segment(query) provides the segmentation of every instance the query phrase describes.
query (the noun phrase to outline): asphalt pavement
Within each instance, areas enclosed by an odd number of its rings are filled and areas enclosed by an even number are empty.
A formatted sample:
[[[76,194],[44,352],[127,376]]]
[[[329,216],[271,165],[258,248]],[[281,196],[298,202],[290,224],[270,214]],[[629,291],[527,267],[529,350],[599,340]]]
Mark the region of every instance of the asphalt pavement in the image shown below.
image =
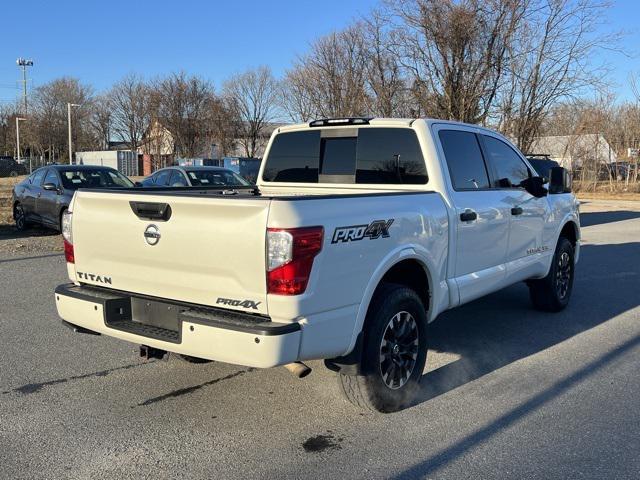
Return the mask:
[[[334,376],[318,362],[311,362],[314,372],[301,381],[282,369],[261,370],[219,363],[191,365],[172,355],[168,361],[143,362],[135,346],[112,338],[74,334],[59,322],[51,293],[56,285],[66,281],[64,258],[58,253],[0,257],[0,478],[191,478],[326,478],[454,478],[593,478],[640,479],[640,205],[591,202],[583,206],[583,244],[571,305],[559,314],[542,314],[531,309],[526,285],[516,285],[445,314],[431,325],[431,345],[417,405],[392,415],[363,413],[339,397]]]

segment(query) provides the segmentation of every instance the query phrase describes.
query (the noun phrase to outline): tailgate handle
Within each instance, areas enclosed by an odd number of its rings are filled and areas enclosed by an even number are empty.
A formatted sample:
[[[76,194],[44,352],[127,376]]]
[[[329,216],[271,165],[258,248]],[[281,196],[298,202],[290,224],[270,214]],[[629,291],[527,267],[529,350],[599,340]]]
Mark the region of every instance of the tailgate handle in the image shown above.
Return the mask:
[[[158,221],[168,221],[171,216],[171,208],[169,204],[165,203],[141,202],[129,201],[131,208],[137,218]]]

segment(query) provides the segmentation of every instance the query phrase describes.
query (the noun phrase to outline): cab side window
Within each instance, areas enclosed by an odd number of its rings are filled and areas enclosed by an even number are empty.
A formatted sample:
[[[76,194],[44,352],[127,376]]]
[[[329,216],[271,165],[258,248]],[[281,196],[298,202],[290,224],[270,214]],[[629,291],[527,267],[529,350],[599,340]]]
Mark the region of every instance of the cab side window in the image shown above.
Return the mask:
[[[443,148],[453,187],[456,191],[463,190],[473,190],[490,188],[489,176],[478,140],[476,133],[459,130],[440,130],[438,134]]]
[[[40,186],[44,177],[46,171],[44,168],[36,171],[33,175],[32,179],[31,184],[35,186]]]
[[[154,182],[156,186],[164,186],[168,185],[168,181],[172,171],[171,169],[167,170],[164,170],[159,173],[156,177]]]
[[[50,183],[54,184],[57,187],[61,186],[57,175],[55,171],[56,170],[50,169],[47,173],[43,182],[43,184]]]
[[[529,177],[530,173],[528,168],[517,153],[508,145],[504,142],[494,137],[483,135],[483,139],[488,158],[495,171],[495,186],[498,188],[507,188],[520,187],[523,181]]]

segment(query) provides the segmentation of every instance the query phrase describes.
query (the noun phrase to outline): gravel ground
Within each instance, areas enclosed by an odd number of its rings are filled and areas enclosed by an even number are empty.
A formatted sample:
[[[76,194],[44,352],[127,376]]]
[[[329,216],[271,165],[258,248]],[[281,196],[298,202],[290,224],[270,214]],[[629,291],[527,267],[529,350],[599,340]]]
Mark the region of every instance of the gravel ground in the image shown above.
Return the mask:
[[[11,206],[11,194],[13,186],[26,177],[20,177],[10,178],[0,178],[0,255],[7,254],[18,254],[16,255],[63,251],[62,237],[55,231],[34,226],[23,232],[18,232],[15,228],[12,215]]]
[[[583,205],[583,246],[571,306],[560,314],[543,314],[530,308],[526,286],[519,284],[446,313],[432,324],[429,355],[417,405],[392,415],[365,414],[338,397],[334,376],[318,362],[310,362],[314,372],[304,380],[295,379],[283,369],[256,370],[222,363],[190,365],[172,356],[168,361],[142,362],[133,345],[110,338],[73,334],[58,321],[51,291],[66,279],[64,259],[60,254],[0,255],[0,476],[13,479],[130,479],[185,478],[196,479],[351,478],[434,478],[451,479],[506,478],[637,479],[640,471],[640,295],[640,204],[621,204],[616,208],[594,202]]]
[[[0,254],[15,254],[19,255],[26,254],[41,253],[63,251],[63,242],[62,237],[58,232],[43,228],[34,227],[30,228],[24,232],[20,232],[15,229],[14,225],[0,224]]]

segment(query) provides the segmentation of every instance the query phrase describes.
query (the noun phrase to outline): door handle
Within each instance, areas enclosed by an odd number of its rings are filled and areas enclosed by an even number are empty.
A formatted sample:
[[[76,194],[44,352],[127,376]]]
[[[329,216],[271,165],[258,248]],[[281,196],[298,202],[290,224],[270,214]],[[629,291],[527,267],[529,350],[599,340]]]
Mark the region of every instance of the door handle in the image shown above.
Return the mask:
[[[515,216],[520,215],[524,212],[523,211],[522,207],[515,207],[511,208],[511,214]]]
[[[464,222],[466,222],[473,221],[477,219],[477,213],[474,211],[467,209],[466,211],[460,214],[460,220]]]
[[[41,197],[41,193],[40,191],[37,195],[38,199],[39,198]]]

